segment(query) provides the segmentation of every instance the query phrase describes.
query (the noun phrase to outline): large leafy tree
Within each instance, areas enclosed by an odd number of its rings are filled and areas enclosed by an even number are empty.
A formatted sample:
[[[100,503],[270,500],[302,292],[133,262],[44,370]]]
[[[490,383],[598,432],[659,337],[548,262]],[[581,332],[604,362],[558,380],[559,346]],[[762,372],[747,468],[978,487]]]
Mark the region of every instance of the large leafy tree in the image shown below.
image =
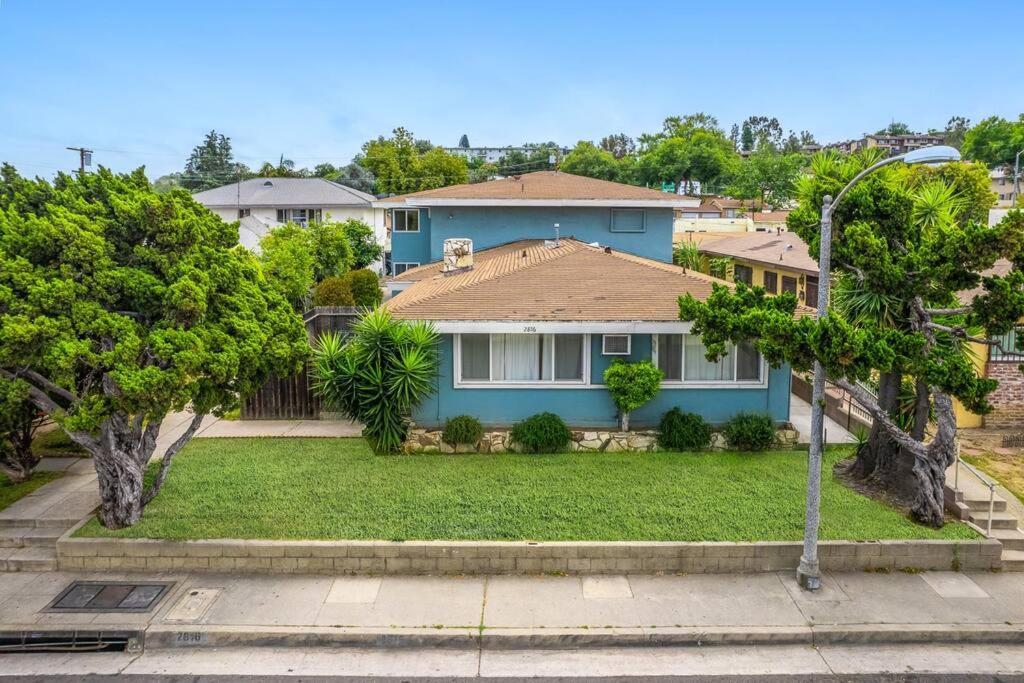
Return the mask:
[[[806,163],[806,156],[799,154],[785,154],[777,152],[773,147],[767,145],[760,148],[739,164],[731,185],[727,190],[730,195],[742,199],[756,200],[757,205],[762,206],[766,204],[776,207],[786,206],[794,197],[797,183],[802,169]]]
[[[1024,148],[1024,114],[1021,114],[1017,121],[1009,121],[1000,117],[990,117],[983,120],[965,132],[961,150],[967,158],[981,162],[990,167],[1013,164],[1016,153]]]
[[[693,321],[713,357],[722,355],[729,341],[753,340],[771,362],[789,361],[797,370],[809,370],[817,358],[824,366],[831,381],[851,394],[873,416],[873,431],[848,470],[851,475],[873,483],[906,503],[917,521],[939,527],[943,522],[944,471],[954,461],[956,425],[952,399],[957,398],[973,413],[989,412],[988,396],[997,382],[977,376],[963,346],[968,339],[989,343],[976,329],[994,336],[1006,333],[1024,313],[1024,212],[1011,212],[998,226],[987,227],[986,215],[993,198],[987,192],[987,172],[980,165],[954,164],[938,168],[888,167],[868,176],[845,197],[834,213],[833,275],[842,281],[836,298],[843,303],[818,321],[811,316],[792,317],[797,302],[791,295],[767,296],[761,287],[717,288],[705,304],[688,297],[680,301],[681,318]],[[798,183],[799,207],[791,213],[787,224],[807,242],[812,256],[819,252],[819,210],[826,193],[835,196],[853,176],[880,157],[874,151],[847,157],[825,152],[812,158],[812,174]],[[986,274],[999,258],[1009,259],[1015,266],[1006,276]],[[910,419],[902,419],[900,393],[909,386],[913,407]],[[957,294],[980,286],[983,292],[966,305],[958,302]]]
[[[156,195],[142,171],[119,176],[104,168],[93,174],[59,175],[53,183],[25,180],[7,165],[0,186],[0,381],[21,383],[34,407],[46,413],[94,458],[101,498],[100,521],[111,529],[133,525],[162,486],[174,456],[193,435],[205,414],[229,411],[272,372],[287,373],[296,369],[309,348],[301,322],[284,299],[268,288],[256,258],[237,245],[237,229],[199,205],[182,189]],[[144,486],[143,473],[154,452],[164,416],[170,411],[188,408],[196,415],[182,435],[170,444],[149,487]]]
[[[415,139],[410,131],[401,127],[394,130],[391,138],[379,137],[364,144],[355,162],[370,171],[376,179],[376,191],[380,194],[398,194],[442,187],[449,185],[468,182],[468,168],[465,158],[447,153],[443,149],[434,147],[427,141]]]
[[[619,176],[619,162],[611,152],[596,146],[590,141],[580,141],[562,161],[559,168],[568,173],[606,180],[617,180]]]
[[[202,142],[193,149],[186,163],[184,171],[178,181],[181,187],[194,191],[200,191],[220,186],[236,179],[240,173],[243,177],[248,174],[248,170],[234,163],[230,138],[211,129]]]

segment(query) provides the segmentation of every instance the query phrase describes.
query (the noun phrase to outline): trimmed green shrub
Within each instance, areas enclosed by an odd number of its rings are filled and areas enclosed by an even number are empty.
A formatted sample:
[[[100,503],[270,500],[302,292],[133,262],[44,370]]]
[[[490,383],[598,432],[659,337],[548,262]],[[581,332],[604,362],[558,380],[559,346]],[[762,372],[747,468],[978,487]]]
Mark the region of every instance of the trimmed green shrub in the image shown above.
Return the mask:
[[[355,301],[347,278],[343,277],[328,277],[317,285],[314,293],[313,302],[315,306],[356,306]]]
[[[723,432],[730,447],[743,451],[761,451],[769,449],[773,445],[775,438],[775,426],[770,416],[764,414],[746,413],[739,413],[725,424]]]
[[[346,280],[350,288],[356,306],[374,308],[382,302],[382,293],[378,276],[370,270],[361,269],[350,271],[346,276]]]
[[[514,425],[511,431],[511,437],[513,442],[520,445],[525,453],[555,453],[565,451],[571,439],[571,432],[560,417],[550,412],[544,412],[532,416]]]
[[[484,431],[483,426],[477,418],[467,415],[460,415],[447,420],[442,435],[442,440],[446,443],[453,446],[459,444],[476,444],[482,438]]]
[[[682,412],[678,407],[674,407],[663,416],[660,423],[658,439],[659,446],[665,450],[676,451],[698,451],[708,447],[711,440],[711,428],[700,415],[694,413]]]
[[[617,358],[605,371],[603,375],[605,384],[620,414],[620,424],[622,431],[629,431],[629,414],[654,398],[659,391],[663,373],[648,360],[632,363],[626,363]]]

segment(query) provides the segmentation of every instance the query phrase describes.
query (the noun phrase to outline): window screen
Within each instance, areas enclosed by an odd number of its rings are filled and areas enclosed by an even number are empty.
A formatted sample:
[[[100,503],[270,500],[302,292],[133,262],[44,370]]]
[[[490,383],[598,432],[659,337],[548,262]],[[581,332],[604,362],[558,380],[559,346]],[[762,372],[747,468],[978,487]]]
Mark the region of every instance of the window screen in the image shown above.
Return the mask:
[[[645,214],[643,210],[628,209],[613,209],[611,212],[611,232],[645,232]]]
[[[671,334],[660,334],[658,338],[658,367],[663,372],[665,381],[682,381],[682,361],[683,335]]]
[[[490,365],[490,338],[488,334],[462,334],[461,339],[461,355],[462,379],[469,381],[486,381],[490,379],[489,371]]]
[[[778,294],[778,278],[777,273],[770,271],[765,271],[763,277],[763,285],[767,292],[771,294]]]

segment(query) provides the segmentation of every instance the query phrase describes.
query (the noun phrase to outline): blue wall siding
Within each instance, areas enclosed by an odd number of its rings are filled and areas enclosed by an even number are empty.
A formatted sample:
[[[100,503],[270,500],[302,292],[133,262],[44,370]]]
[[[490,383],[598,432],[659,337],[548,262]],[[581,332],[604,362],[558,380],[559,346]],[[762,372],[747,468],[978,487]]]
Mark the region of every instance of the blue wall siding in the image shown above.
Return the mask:
[[[571,207],[432,207],[430,219],[425,209],[420,210],[421,230],[420,234],[392,233],[392,262],[420,261],[424,263],[442,259],[444,239],[459,237],[472,239],[475,251],[522,239],[550,239],[554,237],[553,223],[559,223],[561,237],[573,237],[586,242],[598,242],[616,249],[658,260],[671,262],[673,209],[646,209],[645,232],[612,232],[611,227],[611,208]],[[430,244],[424,245],[424,235]]]
[[[391,263],[418,263],[422,265],[438,259],[432,259],[430,250],[431,232],[431,222],[428,209],[419,209],[420,229],[418,233],[400,232],[392,232],[391,239]]]
[[[616,410],[607,391],[600,388],[558,389],[454,389],[453,384],[453,348],[451,335],[442,335],[441,362],[438,392],[426,400],[414,411],[413,418],[418,425],[427,427],[442,426],[448,418],[462,414],[473,415],[489,426],[506,426],[538,412],[549,411],[560,415],[570,426],[614,428],[617,424]],[[655,399],[631,415],[631,425],[638,427],[656,426],[665,412],[676,406],[685,411],[698,413],[711,423],[723,423],[740,411],[769,413],[777,423],[789,420],[790,367],[783,366],[770,370],[768,389],[662,389]],[[600,335],[593,335],[592,381],[598,381],[611,358],[600,355]],[[650,357],[650,335],[634,335],[631,361]]]

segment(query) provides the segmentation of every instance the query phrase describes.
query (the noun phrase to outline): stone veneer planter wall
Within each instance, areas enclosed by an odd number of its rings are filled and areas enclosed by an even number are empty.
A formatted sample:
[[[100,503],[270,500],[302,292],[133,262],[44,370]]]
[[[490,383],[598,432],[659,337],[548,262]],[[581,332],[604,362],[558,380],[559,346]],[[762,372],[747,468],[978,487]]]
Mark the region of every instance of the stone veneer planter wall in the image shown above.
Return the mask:
[[[792,570],[797,566],[801,552],[800,542],[728,543],[624,542],[559,542],[413,541],[274,541],[228,540],[170,541],[138,539],[72,538],[73,529],[57,542],[58,568],[69,571],[160,571],[337,574],[523,574],[553,572],[578,575],[620,573],[742,573]],[[994,540],[970,541],[936,541],[822,542],[818,548],[823,571],[898,570],[903,569],[980,571],[1000,568],[1001,544]]]
[[[453,446],[442,441],[442,430],[428,430],[414,427],[409,433],[404,449],[408,453],[494,453],[517,452],[517,447],[511,440],[509,430],[486,431],[477,444],[460,444]],[[623,431],[572,430],[568,451],[601,452],[655,452],[661,450],[657,442],[658,432],[653,430]],[[797,445],[799,433],[788,425],[776,431],[776,448],[791,448]],[[708,450],[717,451],[728,450],[728,445],[721,432],[713,432],[711,444]]]

